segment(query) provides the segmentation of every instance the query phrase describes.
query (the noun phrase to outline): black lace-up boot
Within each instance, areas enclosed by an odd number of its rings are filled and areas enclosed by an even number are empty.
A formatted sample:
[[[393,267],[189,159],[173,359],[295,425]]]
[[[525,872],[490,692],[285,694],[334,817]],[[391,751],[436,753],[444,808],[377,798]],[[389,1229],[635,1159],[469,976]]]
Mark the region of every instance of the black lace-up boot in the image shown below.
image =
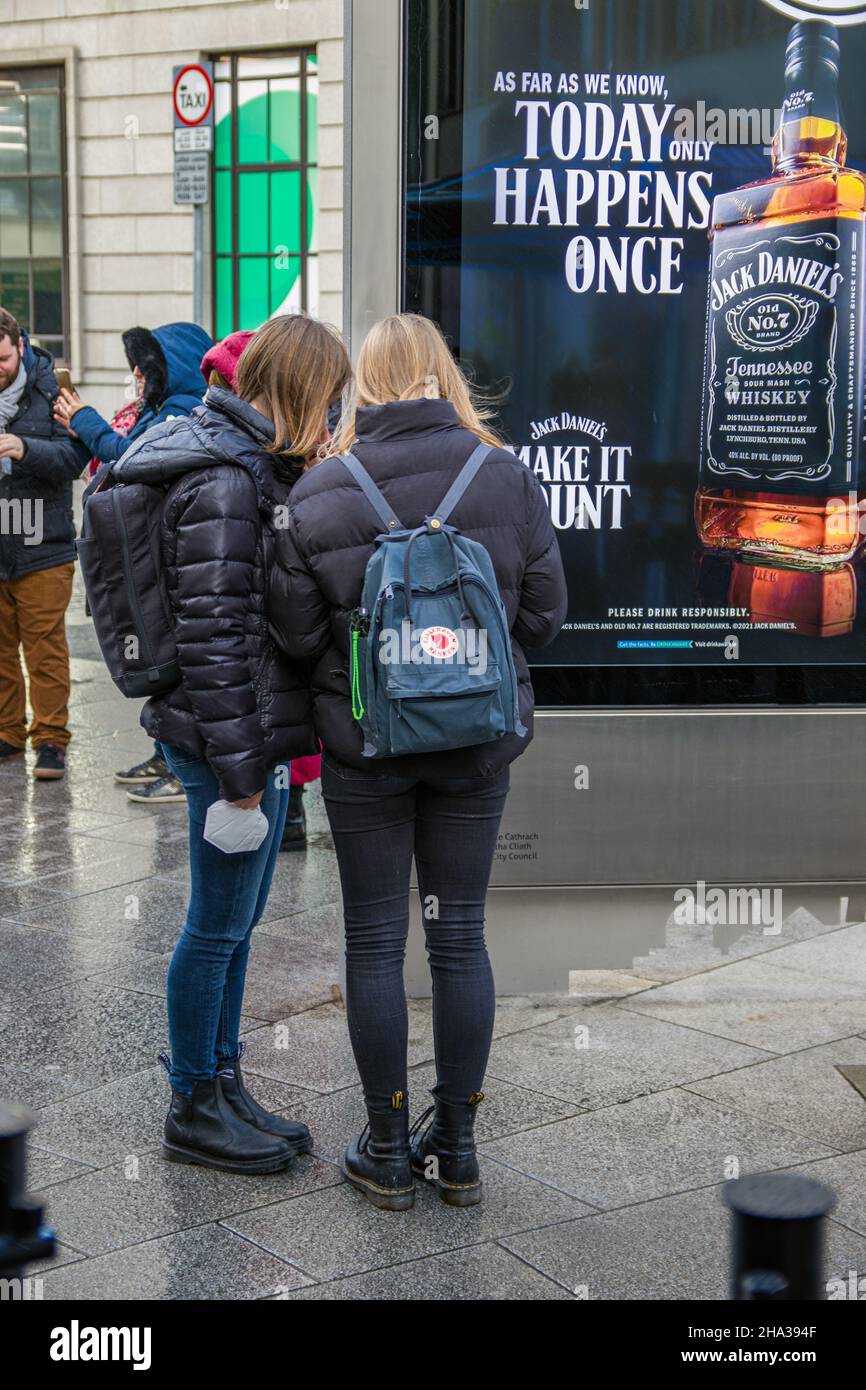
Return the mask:
[[[222,1083],[222,1092],[229,1104],[238,1116],[259,1130],[283,1138],[298,1155],[312,1153],[313,1143],[309,1129],[302,1123],[266,1110],[250,1095],[245,1086],[240,1063],[247,1046],[241,1041],[237,1056],[220,1064],[218,1074]]]
[[[412,1208],[415,1200],[415,1185],[410,1162],[408,1127],[408,1099],[406,1093],[399,1091],[393,1094],[389,1112],[368,1112],[368,1124],[362,1132],[347,1148],[342,1169],[349,1182],[377,1208],[394,1211]]]
[[[295,1152],[285,1140],[255,1128],[236,1113],[223,1094],[221,1077],[194,1082],[192,1095],[188,1096],[172,1089],[171,1103],[165,1122],[162,1155],[168,1161],[198,1165],[230,1172],[253,1175],[273,1173],[289,1167],[295,1161]],[[169,1071],[169,1061],[165,1054],[160,1054],[160,1062]]]
[[[429,1108],[414,1124],[410,1138],[412,1171],[418,1176],[434,1183],[443,1201],[452,1206],[466,1207],[478,1204],[483,1196],[474,1136],[474,1128],[477,1106],[484,1098],[484,1092],[474,1092],[465,1103],[455,1105],[441,1100],[434,1087],[435,1106]]]

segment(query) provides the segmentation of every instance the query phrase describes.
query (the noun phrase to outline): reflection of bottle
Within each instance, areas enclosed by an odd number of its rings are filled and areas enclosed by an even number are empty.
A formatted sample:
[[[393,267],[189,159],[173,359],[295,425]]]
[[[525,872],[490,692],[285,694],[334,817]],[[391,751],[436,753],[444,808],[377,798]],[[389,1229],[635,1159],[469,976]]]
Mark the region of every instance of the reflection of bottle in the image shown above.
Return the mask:
[[[857,596],[857,583],[853,568],[849,563],[831,569],[808,571],[734,561],[729,599],[730,605],[748,607],[752,624],[793,622],[799,635],[827,638],[849,634],[853,630]]]
[[[716,198],[713,209],[713,249],[709,291],[705,380],[701,435],[701,473],[695,511],[698,534],[705,545],[781,557],[806,566],[836,564],[850,558],[863,540],[859,502],[866,492],[858,473],[863,429],[864,279],[866,176],[845,168],[846,143],[838,97],[839,47],[836,27],[821,20],[794,25],[786,52],[786,96],[773,150],[773,177]]]
[[[733,609],[745,609],[752,624],[791,624],[797,634],[825,639],[850,634],[854,629],[858,597],[858,586],[854,566],[848,563],[826,568],[805,568],[759,562],[752,557],[740,558],[734,551],[724,555],[704,550],[695,575],[698,594],[711,603],[722,603]]]

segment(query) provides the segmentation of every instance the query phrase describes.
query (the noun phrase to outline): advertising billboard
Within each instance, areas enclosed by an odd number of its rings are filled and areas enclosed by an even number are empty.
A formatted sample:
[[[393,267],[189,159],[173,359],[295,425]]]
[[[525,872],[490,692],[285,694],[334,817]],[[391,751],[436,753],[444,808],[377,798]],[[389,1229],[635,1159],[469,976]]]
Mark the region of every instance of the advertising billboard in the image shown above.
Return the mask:
[[[407,32],[405,307],[437,318],[480,385],[497,395],[504,438],[544,486],[569,578],[570,612],[557,642],[533,658],[537,692],[550,703],[857,702],[866,694],[864,371],[866,168],[866,9],[859,5],[773,0],[409,0]]]

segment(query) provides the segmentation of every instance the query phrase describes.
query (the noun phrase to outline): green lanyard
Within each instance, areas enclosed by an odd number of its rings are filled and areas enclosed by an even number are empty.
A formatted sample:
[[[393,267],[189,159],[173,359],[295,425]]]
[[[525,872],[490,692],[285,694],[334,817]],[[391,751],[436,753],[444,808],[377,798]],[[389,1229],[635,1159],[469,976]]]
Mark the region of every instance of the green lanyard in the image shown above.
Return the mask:
[[[359,722],[363,717],[365,712],[361,693],[359,651],[359,640],[362,635],[366,636],[369,632],[370,624],[370,615],[366,608],[360,607],[352,611],[350,618],[351,646],[351,690],[352,712],[353,718]]]
[[[358,649],[360,634],[358,627],[353,627],[351,635],[352,642],[351,653],[351,684],[352,714],[354,719],[359,722],[365,713],[361,695]]]

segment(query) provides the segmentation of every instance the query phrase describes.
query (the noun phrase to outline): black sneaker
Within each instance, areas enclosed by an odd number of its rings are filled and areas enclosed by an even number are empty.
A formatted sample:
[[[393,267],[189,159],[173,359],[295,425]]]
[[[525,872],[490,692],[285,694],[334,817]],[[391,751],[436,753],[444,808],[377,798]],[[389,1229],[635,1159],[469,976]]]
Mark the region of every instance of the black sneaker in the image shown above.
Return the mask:
[[[24,748],[15,746],[10,744],[4,740],[0,740],[0,759],[11,758],[24,753]]]
[[[143,785],[133,790],[127,791],[127,797],[131,802],[144,804],[176,804],[185,803],[186,798],[182,785],[172,776],[168,776],[148,785]]]
[[[44,743],[37,748],[37,758],[33,775],[38,780],[58,780],[63,778],[65,774],[65,754],[58,746],[50,743]]]
[[[121,784],[143,784],[154,783],[170,776],[170,770],[162,758],[154,755],[150,759],[134,766],[126,771],[119,771],[114,774],[115,781]]]

